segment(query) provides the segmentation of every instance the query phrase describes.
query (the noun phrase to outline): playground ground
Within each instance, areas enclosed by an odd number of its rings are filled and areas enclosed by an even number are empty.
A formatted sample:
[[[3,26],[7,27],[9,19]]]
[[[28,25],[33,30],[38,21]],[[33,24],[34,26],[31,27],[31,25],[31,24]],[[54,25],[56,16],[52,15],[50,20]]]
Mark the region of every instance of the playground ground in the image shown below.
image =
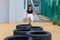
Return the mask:
[[[35,26],[40,26],[44,28],[45,31],[47,31],[51,32],[52,36],[52,40],[60,40],[60,27],[56,25],[53,25],[52,22],[35,22],[31,24]],[[16,27],[17,24],[23,24],[27,22],[22,22],[20,23],[0,23],[0,40],[2,40],[8,36],[9,36],[13,35],[13,31]]]

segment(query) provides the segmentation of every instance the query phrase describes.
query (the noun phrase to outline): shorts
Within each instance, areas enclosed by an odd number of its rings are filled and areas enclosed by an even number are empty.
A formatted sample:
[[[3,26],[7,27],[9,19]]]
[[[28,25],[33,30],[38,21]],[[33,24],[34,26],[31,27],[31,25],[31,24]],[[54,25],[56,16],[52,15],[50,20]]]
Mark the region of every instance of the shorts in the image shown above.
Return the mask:
[[[33,14],[27,14],[27,21],[29,21],[28,18],[29,20],[29,16],[30,18],[33,23]]]

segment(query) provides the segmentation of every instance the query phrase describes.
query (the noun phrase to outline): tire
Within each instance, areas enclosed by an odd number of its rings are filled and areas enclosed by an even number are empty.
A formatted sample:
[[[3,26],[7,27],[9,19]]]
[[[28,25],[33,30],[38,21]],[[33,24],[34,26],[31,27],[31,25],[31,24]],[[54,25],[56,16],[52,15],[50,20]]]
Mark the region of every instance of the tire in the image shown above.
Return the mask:
[[[25,29],[31,27],[33,25],[25,24],[19,24],[21,25],[16,25],[16,29]]]
[[[32,30],[35,31],[43,31],[43,28],[38,26],[33,26],[29,28]]]
[[[31,32],[27,32],[27,34],[25,34],[33,38],[33,40],[51,40],[51,33],[50,32],[42,31],[29,31]]]
[[[21,36],[15,35],[17,36],[10,36],[4,39],[5,40],[32,40],[32,38],[24,35],[19,35]]]
[[[29,29],[16,29],[15,31],[14,29],[13,35],[25,35],[28,31],[32,31]]]

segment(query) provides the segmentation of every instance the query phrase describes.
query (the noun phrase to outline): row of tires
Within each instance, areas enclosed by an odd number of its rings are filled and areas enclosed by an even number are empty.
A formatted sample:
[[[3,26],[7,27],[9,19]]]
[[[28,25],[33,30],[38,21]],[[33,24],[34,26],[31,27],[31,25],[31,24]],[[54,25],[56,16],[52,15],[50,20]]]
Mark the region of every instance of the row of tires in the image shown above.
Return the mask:
[[[13,36],[8,37],[3,40],[51,40],[51,33],[46,31],[43,31],[43,28],[38,26],[34,26],[27,24],[19,24],[21,25],[17,25],[16,28],[13,32]]]

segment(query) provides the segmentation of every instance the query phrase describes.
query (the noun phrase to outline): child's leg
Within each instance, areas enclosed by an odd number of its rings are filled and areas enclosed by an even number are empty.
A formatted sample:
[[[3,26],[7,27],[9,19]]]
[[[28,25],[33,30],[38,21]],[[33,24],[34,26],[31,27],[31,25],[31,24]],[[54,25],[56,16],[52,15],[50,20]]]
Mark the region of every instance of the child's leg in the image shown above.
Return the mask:
[[[28,24],[31,24],[31,21],[30,14],[28,14],[27,17]]]
[[[29,24],[31,24],[31,18],[29,16]]]
[[[33,15],[32,14],[28,14],[27,19],[29,24],[31,24],[33,21]]]
[[[33,22],[33,15],[31,13],[30,20],[31,25]]]

